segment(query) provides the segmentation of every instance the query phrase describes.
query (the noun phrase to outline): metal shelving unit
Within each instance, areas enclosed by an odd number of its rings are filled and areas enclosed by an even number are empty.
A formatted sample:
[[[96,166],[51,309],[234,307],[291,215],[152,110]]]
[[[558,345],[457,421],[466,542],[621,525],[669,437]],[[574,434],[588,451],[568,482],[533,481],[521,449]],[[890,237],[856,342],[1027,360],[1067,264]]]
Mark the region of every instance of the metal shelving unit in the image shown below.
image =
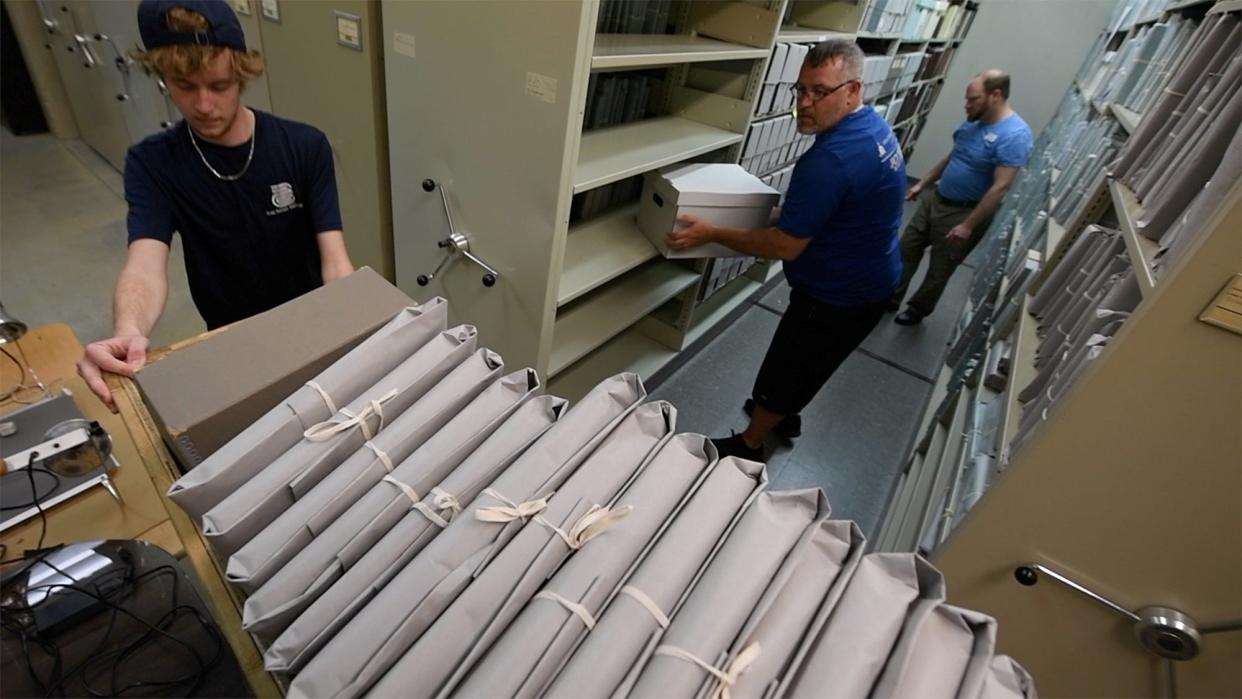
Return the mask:
[[[598,34],[595,39],[591,64],[591,70],[617,70],[686,64],[698,62],[761,59],[767,56],[768,50],[699,36],[658,34]]]
[[[1155,280],[1152,273],[1152,262],[1159,247],[1158,243],[1137,233],[1137,223],[1143,212],[1140,204],[1132,191],[1125,185],[1111,178],[1108,182],[1109,190],[1133,268],[1138,281],[1140,290],[1144,296],[1150,295],[1155,287]]]

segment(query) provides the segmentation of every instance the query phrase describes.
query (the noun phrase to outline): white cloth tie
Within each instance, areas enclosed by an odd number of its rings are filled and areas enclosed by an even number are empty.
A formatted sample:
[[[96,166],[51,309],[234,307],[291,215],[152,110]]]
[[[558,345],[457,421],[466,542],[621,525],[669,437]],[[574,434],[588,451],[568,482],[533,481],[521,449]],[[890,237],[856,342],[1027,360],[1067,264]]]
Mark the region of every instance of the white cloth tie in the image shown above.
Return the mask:
[[[480,521],[496,523],[504,523],[520,519],[524,524],[527,519],[536,515],[548,506],[548,500],[555,493],[550,493],[540,498],[519,503],[514,502],[491,488],[487,488],[482,493],[504,504],[504,506],[481,507],[476,509],[475,516]]]
[[[414,505],[414,508],[423,514],[430,520],[441,528],[446,528],[455,516],[461,513],[462,507],[456,497],[436,487],[430,491],[431,505],[420,501]],[[440,514],[447,511],[447,518]]]
[[[578,519],[567,533],[540,515],[535,517],[535,521],[547,527],[557,534],[571,550],[579,549],[594,537],[602,533],[627,516],[633,511],[633,507],[628,505],[617,509],[605,508],[595,504],[583,515]]]
[[[692,654],[678,647],[666,644],[660,646],[654,651],[655,655],[661,655],[677,658],[694,664],[707,672],[719,681],[709,699],[731,699],[730,690],[744,671],[759,657],[761,650],[758,642],[754,642],[742,650],[732,662],[722,671],[696,657]]]
[[[671,622],[669,618],[660,608],[658,604],[643,591],[630,585],[626,585],[621,588],[620,593],[631,597],[641,604],[649,612],[662,629],[667,629]]]
[[[402,482],[391,475],[387,475],[381,480],[395,486],[403,492],[415,505],[420,502],[422,498],[418,494],[415,489],[407,484]]]
[[[596,624],[596,621],[587,608],[580,604],[572,601],[552,591],[544,590],[535,595],[534,599],[544,599],[556,602],[563,606],[567,610],[579,618],[589,630],[593,630]]]
[[[387,472],[391,474],[394,468],[394,467],[390,458],[386,453],[372,442],[369,439],[365,444],[375,455],[385,467]]]
[[[316,391],[322,399],[329,410],[329,414],[335,414],[338,410],[330,395],[317,382],[313,381],[307,381],[304,385]]]
[[[328,420],[313,425],[304,432],[304,438],[314,442],[320,442],[328,440],[338,434],[356,427],[360,428],[366,440],[372,439],[373,435],[367,422],[372,415],[378,417],[377,431],[382,430],[384,422],[383,409],[383,404],[398,396],[398,389],[393,389],[378,398],[370,401],[365,409],[356,415],[347,409],[340,409],[340,413],[348,418],[342,421]]]

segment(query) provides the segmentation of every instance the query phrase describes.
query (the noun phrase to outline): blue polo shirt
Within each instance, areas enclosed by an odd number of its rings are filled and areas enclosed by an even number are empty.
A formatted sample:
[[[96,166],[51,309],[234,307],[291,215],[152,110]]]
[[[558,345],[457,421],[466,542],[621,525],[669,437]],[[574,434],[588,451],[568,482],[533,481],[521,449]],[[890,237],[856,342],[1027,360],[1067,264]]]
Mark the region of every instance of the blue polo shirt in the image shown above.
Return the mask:
[[[1023,167],[1033,148],[1033,137],[1030,128],[1016,112],[993,124],[966,121],[953,132],[954,145],[949,161],[938,184],[938,190],[943,197],[964,202],[980,200],[991,186],[996,166]]]
[[[887,299],[895,292],[902,270],[898,239],[906,181],[905,162],[898,142],[887,122],[870,106],[852,112],[833,128],[817,136],[815,143],[796,163],[777,228],[790,235],[811,240],[798,259],[783,263],[789,285],[825,303],[842,306],[860,305]]]
[[[149,237],[170,245],[174,232],[181,234],[190,293],[209,330],[263,312],[322,285],[317,233],[342,229],[331,147],[325,135],[316,128],[256,110],[254,153],[247,168],[250,142],[228,148],[199,140],[202,158],[195,149],[185,122],[150,136],[129,148],[124,173],[125,196],[129,206],[127,222],[129,242]],[[236,180],[220,180],[202,163],[205,158],[219,173],[245,173]]]

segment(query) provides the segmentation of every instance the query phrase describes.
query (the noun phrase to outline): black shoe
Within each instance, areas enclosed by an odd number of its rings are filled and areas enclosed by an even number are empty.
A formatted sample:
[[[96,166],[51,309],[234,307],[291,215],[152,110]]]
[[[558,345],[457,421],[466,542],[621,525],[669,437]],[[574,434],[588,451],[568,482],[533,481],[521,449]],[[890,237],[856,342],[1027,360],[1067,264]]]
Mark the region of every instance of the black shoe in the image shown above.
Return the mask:
[[[925,316],[912,308],[908,308],[896,316],[893,321],[900,325],[909,326],[919,324]]]
[[[719,438],[710,440],[716,448],[721,459],[730,456],[761,463],[765,462],[763,447],[753,448],[746,444],[741,434],[733,434],[727,438]]]
[[[793,440],[801,436],[801,418],[799,414],[785,416],[773,429],[773,433],[783,440],[786,446],[790,446]],[[754,399],[747,399],[744,404],[744,413],[749,416],[753,414],[754,404]]]

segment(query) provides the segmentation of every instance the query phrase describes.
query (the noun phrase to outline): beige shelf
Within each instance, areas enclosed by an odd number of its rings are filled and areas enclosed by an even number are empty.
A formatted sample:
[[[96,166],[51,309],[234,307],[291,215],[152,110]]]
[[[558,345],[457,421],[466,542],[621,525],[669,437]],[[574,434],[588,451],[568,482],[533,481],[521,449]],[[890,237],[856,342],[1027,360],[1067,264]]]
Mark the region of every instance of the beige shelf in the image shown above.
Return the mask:
[[[1155,281],[1152,274],[1152,262],[1160,244],[1138,234],[1137,223],[1143,212],[1142,207],[1134,193],[1125,185],[1109,177],[1108,183],[1110,194],[1137,280],[1143,297],[1149,295],[1155,287]]]
[[[625,330],[666,301],[698,281],[699,273],[673,262],[659,260],[633,271],[571,306],[558,312],[553,331],[553,344],[548,371],[549,376],[554,376]]]
[[[1036,374],[1034,363],[1038,340],[1036,332],[1036,320],[1029,312],[1030,295],[1023,298],[1023,304],[1019,315],[1011,352],[1010,367],[1004,410],[1000,423],[1003,428],[997,445],[1000,453],[1005,453],[1009,443],[1016,433],[1021,411],[1017,398],[1018,394],[1033,380]]]
[[[1112,104],[1110,108],[1117,120],[1128,133],[1133,133],[1137,128],[1143,116],[1118,104]]]
[[[683,346],[689,346],[717,326],[728,314],[747,301],[763,286],[759,283],[743,274],[716,291],[713,295],[699,304],[695,309]]]
[[[659,255],[658,251],[641,232],[636,225],[637,204],[633,204],[569,227],[557,301],[559,307],[610,281]]]
[[[597,34],[595,40],[591,66],[592,70],[607,70],[645,67],[711,61],[759,59],[768,57],[769,50],[697,36],[654,34]]]
[[[743,141],[742,135],[680,117],[667,116],[612,127],[587,131],[582,134],[573,190],[575,194]]]
[[[626,330],[557,375],[548,383],[548,393],[576,401],[587,393],[604,378],[623,372],[634,372],[645,380],[676,357],[678,353],[642,333],[638,328],[633,327]]]
[[[1066,230],[1063,225],[1058,222],[1053,218],[1049,217],[1048,222],[1048,229],[1046,234],[1045,257],[1045,261],[1049,259],[1057,250],[1061,242],[1064,238]]]
[[[851,33],[800,27],[793,25],[785,25],[778,31],[777,42],[798,43],[816,43],[835,39],[848,40],[854,39],[856,35]]]
[[[1208,10],[1208,14],[1219,14],[1242,10],[1242,0],[1220,0]]]
[[[857,38],[880,40],[897,40],[902,38],[901,33],[890,33],[886,34],[882,33],[876,33],[863,31],[856,34]]]

